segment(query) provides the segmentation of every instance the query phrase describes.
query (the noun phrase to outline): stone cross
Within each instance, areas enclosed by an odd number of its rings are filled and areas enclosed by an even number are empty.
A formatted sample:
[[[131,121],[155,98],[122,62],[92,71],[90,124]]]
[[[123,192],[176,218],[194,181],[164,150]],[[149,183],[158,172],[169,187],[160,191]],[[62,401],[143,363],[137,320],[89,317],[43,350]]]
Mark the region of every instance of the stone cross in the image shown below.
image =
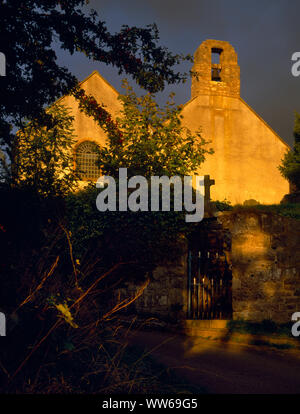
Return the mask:
[[[215,180],[212,179],[211,180],[209,175],[205,175],[204,178],[204,186],[205,190],[204,201],[206,207],[209,204],[210,200],[210,187],[215,184]]]

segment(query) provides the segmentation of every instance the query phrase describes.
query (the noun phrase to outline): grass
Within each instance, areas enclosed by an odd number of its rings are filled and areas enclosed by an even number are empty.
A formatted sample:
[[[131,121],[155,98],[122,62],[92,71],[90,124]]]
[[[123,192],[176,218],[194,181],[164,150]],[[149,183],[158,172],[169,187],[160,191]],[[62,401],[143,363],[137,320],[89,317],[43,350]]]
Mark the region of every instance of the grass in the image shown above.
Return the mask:
[[[285,217],[288,217],[300,220],[300,203],[271,204],[270,205],[264,204],[256,204],[242,205],[238,204],[233,206],[225,200],[223,201],[214,201],[215,206],[218,211],[222,211],[245,212],[264,212]]]
[[[171,369],[158,362],[151,354],[145,354],[144,348],[137,346],[128,346],[124,360],[128,366],[135,366],[135,375],[137,375],[135,382],[131,391],[135,393],[139,393],[146,394],[150,393],[157,394],[179,394],[183,393],[192,394],[204,394],[205,392],[204,388],[196,386],[188,382],[178,375]],[[128,390],[121,389],[117,392],[123,392]],[[135,361],[139,361],[138,365]]]
[[[227,323],[227,327],[230,332],[234,332],[244,334],[263,335],[268,336],[272,336],[275,334],[278,336],[285,336],[291,338],[291,329],[292,323],[281,324],[277,324],[271,320],[266,319],[261,322],[253,322],[242,320],[232,320]]]
[[[268,205],[260,204],[249,206],[237,205],[232,208],[234,212],[244,211],[255,212],[263,212],[267,213],[296,219],[300,221],[300,203],[291,203],[289,204],[278,204]]]
[[[232,320],[227,323],[227,327],[230,334],[236,333],[243,335],[253,335],[253,338],[248,342],[250,345],[261,346],[266,346],[278,349],[279,350],[283,350],[295,348],[299,348],[296,342],[291,344],[291,339],[296,339],[291,335],[291,331],[292,323],[278,324],[271,320],[266,319],[261,322],[253,322],[242,320]],[[233,337],[232,340],[242,343],[245,339],[242,337]],[[281,341],[279,342],[274,342],[275,337]],[[263,338],[258,337],[263,335]]]

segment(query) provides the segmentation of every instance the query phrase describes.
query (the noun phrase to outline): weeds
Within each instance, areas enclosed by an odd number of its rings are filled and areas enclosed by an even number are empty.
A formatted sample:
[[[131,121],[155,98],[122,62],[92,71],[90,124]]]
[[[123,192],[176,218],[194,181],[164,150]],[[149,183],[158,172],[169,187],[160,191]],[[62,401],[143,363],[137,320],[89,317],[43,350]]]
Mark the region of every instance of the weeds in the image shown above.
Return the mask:
[[[231,320],[227,323],[227,327],[231,334],[235,332],[243,334],[264,335],[268,336],[269,335],[286,336],[291,337],[291,329],[292,323],[282,324],[276,324],[274,321],[266,319],[261,322],[253,322],[242,320]]]
[[[288,203],[284,204],[279,204],[267,205],[263,204],[251,205],[235,205],[233,208],[233,212],[237,213],[240,212],[254,212],[254,213],[258,211],[286,217],[294,218],[295,219],[300,220],[300,203]]]
[[[55,226],[52,222],[47,229],[48,236],[44,244],[25,268],[22,260],[18,269],[22,269],[24,278],[19,279],[19,287],[15,296],[16,304],[12,303],[12,296],[7,297],[6,308],[11,310],[9,316],[9,332],[1,346],[0,376],[1,380],[0,392],[5,393],[146,393],[180,392],[193,389],[190,385],[186,385],[164,367],[156,363],[150,354],[146,354],[140,349],[128,345],[127,337],[132,330],[139,328],[134,317],[129,325],[121,320],[118,313],[131,305],[143,292],[149,282],[147,279],[134,296],[119,300],[115,298],[113,288],[118,282],[120,271],[128,262],[119,262],[104,270],[99,259],[93,260],[87,256],[79,262],[73,256],[72,237],[63,223]],[[17,263],[13,271],[16,276]],[[32,262],[38,257],[36,264]]]

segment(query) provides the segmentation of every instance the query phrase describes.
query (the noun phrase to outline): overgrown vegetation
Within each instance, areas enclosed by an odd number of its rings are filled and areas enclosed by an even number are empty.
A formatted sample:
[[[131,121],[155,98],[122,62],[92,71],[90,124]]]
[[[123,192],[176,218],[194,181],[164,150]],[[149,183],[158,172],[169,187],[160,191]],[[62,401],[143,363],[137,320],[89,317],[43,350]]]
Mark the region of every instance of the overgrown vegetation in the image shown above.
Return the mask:
[[[0,268],[0,305],[7,318],[7,336],[0,344],[0,391],[13,393],[130,392],[161,392],[175,386],[175,391],[186,390],[185,386],[178,385],[174,376],[168,376],[164,369],[126,345],[126,331],[118,317],[118,312],[133,304],[149,282],[152,267],[166,249],[171,257],[175,237],[183,228],[184,223],[182,214],[103,214],[98,213],[95,206],[96,190],[90,187],[77,193],[72,193],[77,179],[73,167],[73,141],[72,120],[66,108],[55,105],[46,110],[60,95],[71,94],[76,98],[80,109],[93,118],[108,135],[108,146],[101,154],[103,171],[114,171],[122,165],[130,168],[130,174],[149,176],[150,171],[170,175],[193,170],[202,162],[207,151],[203,149],[204,141],[198,133],[192,134],[181,127],[178,108],[168,104],[165,112],[159,110],[151,94],[163,89],[166,83],[173,84],[185,80],[187,76],[176,71],[176,64],[192,57],[175,55],[160,45],[157,27],[151,24],[145,28],[122,26],[119,33],[111,34],[95,11],[89,9],[84,0],[42,1],[37,0],[21,1],[9,0],[1,3],[0,41],[7,63],[7,76],[0,79],[0,161],[1,165],[0,244],[2,256]],[[140,99],[130,93],[124,98],[125,118],[117,125],[102,105],[78,87],[78,81],[67,69],[58,64],[53,43],[70,53],[82,52],[90,59],[112,65],[129,75],[150,94]],[[145,283],[135,296],[118,299],[114,291],[129,277],[137,277]]]
[[[6,201],[1,204],[2,225],[0,235],[0,245],[3,255],[0,272],[1,287],[0,294],[1,309],[7,316],[7,336],[0,342],[0,392],[19,393],[143,393],[181,392],[195,390],[192,386],[184,383],[140,350],[128,345],[127,336],[131,331],[138,328],[133,319],[130,329],[119,317],[119,312],[132,304],[147,285],[147,279],[135,296],[120,300],[114,294],[114,290],[121,282],[124,277],[132,276],[130,268],[124,271],[130,263],[130,258],[124,262],[117,254],[109,260],[104,260],[105,252],[116,249],[116,245],[105,247],[102,238],[98,239],[102,246],[91,243],[84,256],[79,259],[75,256],[72,241],[74,237],[66,226],[64,203],[62,198],[51,198],[43,199],[34,192],[29,193],[28,189],[11,190],[2,188],[1,198]]]
[[[226,200],[220,201],[218,200],[213,202],[213,204],[215,207],[217,211],[229,211],[233,209],[233,207],[230,202],[225,199]]]
[[[14,177],[19,179],[9,180],[10,174],[0,188],[1,206],[0,246],[3,256],[0,271],[1,288],[0,293],[1,308],[8,317],[8,334],[5,342],[1,342],[0,373],[3,392],[47,393],[68,392],[143,392],[182,391],[187,389],[175,378],[171,378],[149,358],[139,354],[135,362],[134,350],[127,345],[125,327],[118,317],[120,311],[134,305],[134,301],[141,295],[151,279],[151,271],[167,253],[169,258],[178,254],[178,240],[187,230],[183,212],[98,212],[95,201],[99,190],[92,184],[74,193],[77,178],[72,167],[73,143],[72,119],[65,108],[55,105],[48,110],[48,124],[32,121],[19,132]],[[121,166],[128,166],[129,175],[140,174],[148,178],[152,175],[181,175],[194,171],[211,151],[204,148],[206,144],[199,133],[193,134],[181,126],[179,109],[170,102],[163,111],[157,106],[151,93],[138,99],[129,88],[124,100],[123,118],[118,120],[118,130],[108,130],[108,147],[102,150],[99,162],[103,171],[115,175]],[[129,279],[139,279],[141,287],[134,297],[119,298],[114,292]],[[122,142],[114,140],[122,134]]]
[[[291,182],[294,187],[295,191],[300,191],[300,115],[297,113],[295,113],[294,137],[295,141],[294,146],[291,150],[286,153],[282,161],[282,164],[279,169],[282,175]]]
[[[263,335],[281,335],[291,337],[291,332],[292,322],[284,324],[278,324],[271,320],[267,319],[260,322],[254,322],[243,320],[232,320],[227,323],[227,327],[230,333],[236,332],[244,334]]]
[[[17,182],[13,183],[19,187],[29,187],[41,196],[49,197],[64,196],[76,188],[78,178],[74,169],[74,159],[73,155],[75,140],[75,136],[73,126],[73,118],[70,114],[68,109],[61,105],[53,104],[47,111],[48,120],[45,126],[35,120],[27,124],[17,135],[17,145],[15,146],[14,163],[12,167]],[[6,177],[11,177],[8,173]]]
[[[266,205],[268,204],[261,204],[257,202],[250,203],[242,205],[241,204],[231,205],[231,203],[226,200],[222,201],[214,201],[213,204],[217,211],[232,211],[233,213],[242,212],[264,212],[285,217],[288,217],[300,220],[300,203],[292,203],[272,204]]]
[[[284,350],[286,349],[299,348],[296,342],[296,338],[292,337],[291,330],[292,326],[292,322],[282,324],[278,324],[271,320],[267,319],[260,322],[253,322],[244,320],[232,320],[227,323],[228,337],[235,342],[243,343],[247,343],[251,345],[269,347]],[[242,334],[239,336],[235,336],[232,334]],[[249,340],[248,335],[253,336]],[[245,334],[247,338],[243,338]]]
[[[300,203],[287,203],[285,204],[277,204],[269,205],[259,204],[251,206],[237,205],[233,206],[232,211],[235,212],[264,212],[285,217],[288,217],[300,220]]]
[[[47,127],[48,119],[45,108],[53,103],[60,96],[71,93],[78,99],[78,80],[67,68],[59,64],[54,45],[70,54],[82,52],[88,59],[116,67],[120,73],[127,73],[143,88],[152,92],[162,91],[166,84],[174,84],[185,80],[187,75],[176,71],[176,65],[184,60],[191,60],[191,57],[174,54],[159,44],[159,34],[157,26],[153,24],[143,28],[123,25],[118,33],[110,33],[105,23],[95,10],[91,9],[86,0],[8,0],[1,3],[1,13],[0,36],[1,52],[5,54],[7,65],[7,76],[0,79],[0,148],[6,156],[6,165],[14,165],[15,149],[18,144],[16,131],[22,129],[30,121],[37,121]],[[14,170],[10,170],[10,180],[15,181]]]

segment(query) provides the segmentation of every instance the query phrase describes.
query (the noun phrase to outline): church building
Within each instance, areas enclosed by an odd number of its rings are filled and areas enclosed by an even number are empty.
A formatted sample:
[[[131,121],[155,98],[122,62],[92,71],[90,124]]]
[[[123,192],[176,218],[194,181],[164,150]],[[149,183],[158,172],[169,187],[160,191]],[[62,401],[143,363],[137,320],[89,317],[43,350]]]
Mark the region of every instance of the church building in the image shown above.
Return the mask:
[[[195,51],[191,92],[191,99],[182,107],[183,124],[193,131],[201,129],[203,137],[210,142],[209,147],[213,147],[214,155],[208,155],[197,173],[199,175],[209,175],[216,182],[211,188],[211,199],[221,201],[228,200],[233,204],[242,204],[248,200],[255,200],[260,203],[271,204],[280,202],[284,195],[289,192],[289,184],[281,175],[278,169],[285,152],[290,148],[255,111],[240,97],[240,69],[234,48],[227,41],[209,40],[204,41]],[[81,112],[74,97],[70,96],[63,96],[58,102],[71,108],[74,118],[74,126],[77,140],[75,151],[77,168],[85,172],[81,174],[83,180],[96,180],[99,175],[99,171],[94,162],[96,158],[95,145],[105,145],[105,134],[101,127],[90,117]],[[87,94],[91,94],[115,118],[120,113],[121,103],[118,99],[118,93],[96,70],[80,84]]]
[[[290,321],[291,309],[299,309],[299,262],[297,258],[299,226],[297,221],[284,217],[274,217],[258,210],[237,209],[230,212],[226,211],[204,219],[196,230],[193,238],[182,247],[182,253],[176,261],[163,263],[154,269],[151,283],[135,303],[138,314],[156,314],[186,319],[187,330],[199,329],[198,322],[217,321],[217,326],[225,327],[228,319],[243,319],[255,321],[270,319],[281,323]],[[183,125],[194,131],[199,129],[214,151],[199,168],[196,175],[209,175],[215,183],[210,190],[211,200],[230,201],[232,205],[245,203],[250,200],[265,204],[280,203],[285,194],[289,193],[289,184],[281,175],[278,169],[284,155],[289,147],[272,129],[240,96],[240,70],[235,50],[227,41],[205,40],[195,52],[191,90],[191,99],[182,107]],[[70,108],[74,117],[74,126],[77,141],[74,147],[75,163],[83,181],[98,179],[100,172],[95,163],[97,156],[96,146],[106,146],[106,134],[93,118],[80,111],[74,96],[64,96],[58,102]],[[81,83],[81,87],[109,112],[114,119],[119,115],[122,108],[118,92],[96,71]],[[134,297],[139,287],[130,282],[119,297]]]

